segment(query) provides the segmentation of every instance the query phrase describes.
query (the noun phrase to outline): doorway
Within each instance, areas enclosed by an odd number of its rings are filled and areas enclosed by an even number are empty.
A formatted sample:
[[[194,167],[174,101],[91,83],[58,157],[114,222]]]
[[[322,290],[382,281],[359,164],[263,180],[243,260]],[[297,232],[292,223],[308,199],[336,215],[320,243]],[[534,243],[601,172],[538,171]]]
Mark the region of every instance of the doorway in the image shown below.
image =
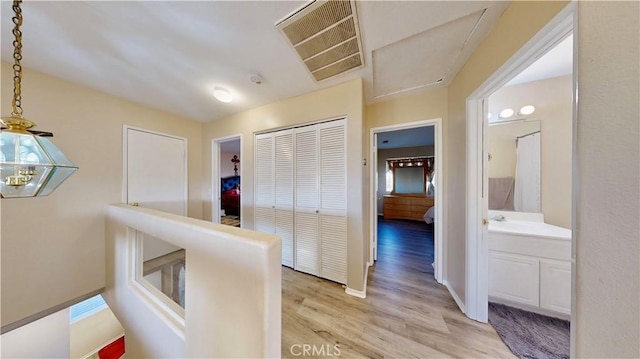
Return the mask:
[[[389,192],[386,187],[387,167],[387,159],[379,159],[378,136],[382,137],[395,131],[416,131],[421,128],[430,128],[433,134],[430,146],[432,152],[426,156],[432,167],[424,177],[424,182],[418,183],[419,187],[424,184],[424,198],[416,199],[419,201],[431,198],[433,206],[428,206],[423,203],[416,203],[414,209],[425,209],[418,220],[423,221],[427,211],[430,211],[433,229],[434,243],[433,251],[434,255],[433,265],[435,278],[438,283],[444,282],[443,274],[444,260],[443,222],[442,169],[442,119],[433,119],[388,126],[372,128],[370,134],[370,151],[371,155],[370,174],[370,237],[369,266],[373,265],[377,259],[378,251],[378,222],[379,214],[384,214],[384,194],[394,192],[392,185]],[[418,162],[425,162],[426,159],[417,159],[416,163],[409,165],[412,156],[404,156],[404,159],[408,160],[407,165],[402,164],[402,168],[418,166]],[[383,163],[385,174],[379,173],[379,163]],[[385,188],[380,188],[381,178],[385,180]],[[404,201],[402,205],[406,208],[406,199],[401,197],[400,201]],[[410,218],[412,213],[401,213],[408,214]]]
[[[241,204],[242,192],[241,184],[242,172],[242,158],[241,154],[242,142],[241,135],[220,138],[212,140],[212,222],[237,227],[241,227],[242,219],[242,208]]]
[[[486,323],[488,319],[488,306],[489,236],[488,231],[489,217],[488,168],[489,154],[486,136],[488,125],[489,105],[488,100],[490,96],[530,66],[551,49],[567,38],[574,30],[575,4],[569,4],[504,65],[467,99],[467,191],[466,256],[465,313],[469,318]],[[572,122],[574,138],[572,155],[575,159],[575,103],[576,73],[574,68],[571,84],[573,93],[572,106]],[[576,37],[574,36],[572,47],[574,55]],[[575,208],[575,202],[572,198],[571,209]],[[575,280],[571,278],[572,288]],[[571,258],[575,250],[571,249]]]

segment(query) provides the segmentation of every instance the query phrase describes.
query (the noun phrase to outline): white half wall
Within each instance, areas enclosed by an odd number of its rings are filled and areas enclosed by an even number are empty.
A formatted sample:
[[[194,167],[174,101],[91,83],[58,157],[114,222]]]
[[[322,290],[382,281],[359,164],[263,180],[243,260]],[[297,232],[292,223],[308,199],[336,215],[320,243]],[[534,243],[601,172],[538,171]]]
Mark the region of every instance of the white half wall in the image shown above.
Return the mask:
[[[70,358],[70,318],[69,309],[65,309],[18,328],[4,334],[0,336],[0,357],[5,358],[17,359],[22,358],[28,359],[45,358]]]

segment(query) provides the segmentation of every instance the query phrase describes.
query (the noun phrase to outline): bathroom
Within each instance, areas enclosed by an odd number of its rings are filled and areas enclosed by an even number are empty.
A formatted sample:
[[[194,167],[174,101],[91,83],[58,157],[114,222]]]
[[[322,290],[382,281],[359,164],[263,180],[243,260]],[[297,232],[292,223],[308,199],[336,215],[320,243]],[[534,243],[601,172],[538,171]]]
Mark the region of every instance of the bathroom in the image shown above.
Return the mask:
[[[507,326],[506,335],[517,332],[512,323],[521,321],[518,316],[531,317],[530,313],[540,314],[541,324],[525,323],[549,334],[550,338],[542,338],[540,342],[549,342],[549,352],[562,356],[569,353],[569,321],[571,310],[571,262],[573,121],[572,36],[568,37],[489,98],[489,116],[486,137],[488,153],[489,257],[489,320],[509,347],[508,341],[500,332],[500,321]],[[536,348],[530,348],[532,357],[546,356],[541,352],[535,355]]]

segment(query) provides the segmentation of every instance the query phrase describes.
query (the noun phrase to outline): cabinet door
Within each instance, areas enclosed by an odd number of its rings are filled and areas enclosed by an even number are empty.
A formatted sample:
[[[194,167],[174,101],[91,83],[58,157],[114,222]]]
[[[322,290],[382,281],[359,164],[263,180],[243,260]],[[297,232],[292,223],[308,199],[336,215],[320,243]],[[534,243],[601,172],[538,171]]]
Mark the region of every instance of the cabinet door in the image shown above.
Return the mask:
[[[571,308],[571,262],[543,259],[540,262],[540,307],[566,314],[570,314]]]
[[[340,283],[346,284],[347,280],[347,221],[345,215],[335,216],[320,214],[319,217],[321,241],[320,239],[321,251],[321,271],[320,276]]]
[[[254,179],[255,183],[255,202],[254,200],[255,207],[273,208],[274,204],[274,142],[273,133],[256,135],[255,142],[255,175]]]
[[[503,253],[493,251],[489,251],[489,295],[493,297],[504,299],[533,306],[539,306],[539,259],[530,257]]]

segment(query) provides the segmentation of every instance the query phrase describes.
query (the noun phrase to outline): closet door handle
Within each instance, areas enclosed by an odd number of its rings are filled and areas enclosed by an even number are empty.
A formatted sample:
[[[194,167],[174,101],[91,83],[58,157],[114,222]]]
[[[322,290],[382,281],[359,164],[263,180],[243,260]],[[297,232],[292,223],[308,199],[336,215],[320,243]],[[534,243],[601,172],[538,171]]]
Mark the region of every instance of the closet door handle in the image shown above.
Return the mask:
[[[319,212],[319,210],[316,210],[315,213],[318,214]]]

